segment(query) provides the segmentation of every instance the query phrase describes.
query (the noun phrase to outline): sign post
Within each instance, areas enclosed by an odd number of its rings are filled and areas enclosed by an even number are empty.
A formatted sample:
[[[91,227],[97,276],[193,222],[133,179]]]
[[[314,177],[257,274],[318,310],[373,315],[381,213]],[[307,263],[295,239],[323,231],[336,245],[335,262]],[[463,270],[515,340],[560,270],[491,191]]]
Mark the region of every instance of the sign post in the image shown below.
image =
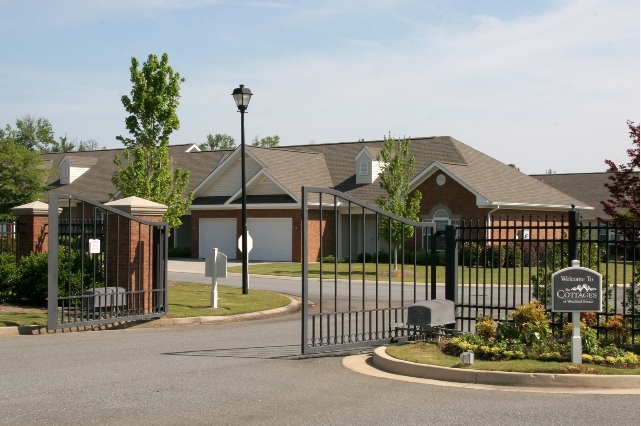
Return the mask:
[[[582,344],[580,334],[580,312],[602,312],[602,275],[589,269],[581,267],[579,260],[572,260],[572,266],[558,271],[552,274],[552,312],[572,312],[572,341],[571,357],[572,363],[582,364]]]
[[[206,258],[205,269],[205,276],[213,278],[212,279],[211,302],[210,303],[211,308],[218,308],[218,299],[217,278],[227,278],[227,257],[223,252],[219,252],[217,248],[213,248]]]

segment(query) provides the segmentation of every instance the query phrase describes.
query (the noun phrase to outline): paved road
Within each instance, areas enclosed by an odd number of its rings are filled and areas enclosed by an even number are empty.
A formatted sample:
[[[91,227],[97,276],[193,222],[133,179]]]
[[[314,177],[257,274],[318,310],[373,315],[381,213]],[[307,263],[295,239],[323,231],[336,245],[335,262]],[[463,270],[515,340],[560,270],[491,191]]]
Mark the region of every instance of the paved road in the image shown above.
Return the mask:
[[[168,329],[137,329],[0,338],[0,425],[43,424],[131,424],[302,425],[384,424],[399,425],[529,425],[536,423],[555,425],[639,425],[639,395],[595,395],[507,392],[444,387],[398,381],[361,375],[343,367],[339,356],[300,357],[300,314],[252,322]],[[297,280],[252,279],[253,288],[266,286],[276,291],[295,293],[299,285]],[[181,278],[172,272],[170,279]]]

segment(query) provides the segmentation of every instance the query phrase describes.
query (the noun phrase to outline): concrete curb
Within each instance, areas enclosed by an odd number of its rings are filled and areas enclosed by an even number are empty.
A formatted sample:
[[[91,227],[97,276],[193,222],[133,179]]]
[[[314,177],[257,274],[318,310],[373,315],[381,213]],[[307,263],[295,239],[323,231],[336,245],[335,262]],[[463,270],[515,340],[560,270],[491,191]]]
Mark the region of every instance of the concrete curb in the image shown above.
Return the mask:
[[[512,372],[497,372],[450,368],[414,363],[397,359],[386,354],[386,347],[379,347],[373,352],[372,361],[375,366],[385,371],[396,374],[427,379],[482,385],[554,388],[638,389],[640,385],[640,376],[585,375],[577,374],[516,373]]]
[[[288,295],[283,295],[290,299],[290,304],[286,306],[263,311],[224,316],[205,316],[181,318],[162,318],[149,320],[133,321],[90,327],[76,327],[57,331],[59,332],[88,331],[130,329],[155,328],[167,328],[200,325],[211,325],[254,320],[271,318],[285,315],[301,310],[302,302]],[[11,336],[49,334],[45,325],[41,325],[29,326],[0,327],[0,337]]]

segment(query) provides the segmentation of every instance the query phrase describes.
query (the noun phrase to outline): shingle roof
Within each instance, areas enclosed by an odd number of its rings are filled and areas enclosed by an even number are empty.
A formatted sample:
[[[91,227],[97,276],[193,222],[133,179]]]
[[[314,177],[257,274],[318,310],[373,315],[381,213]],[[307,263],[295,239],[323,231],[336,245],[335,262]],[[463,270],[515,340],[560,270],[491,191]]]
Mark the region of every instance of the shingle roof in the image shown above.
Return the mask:
[[[519,204],[550,206],[600,206],[592,199],[573,197],[574,193],[562,187],[555,188],[542,182],[542,178],[528,176],[448,136],[423,138],[412,138],[408,152],[415,158],[415,171],[417,175],[436,162],[490,203]],[[269,148],[247,146],[248,151],[264,164],[267,172],[279,183],[296,197],[300,197],[302,186],[329,187],[372,203],[384,193],[377,181],[372,184],[356,184],[354,158],[363,147],[374,156],[379,153],[384,141],[378,141],[289,146]],[[110,182],[115,169],[113,159],[115,155],[122,155],[122,149],[76,152],[72,155],[61,153],[45,154],[45,158],[56,173],[48,182],[55,187],[54,192],[76,194],[99,200],[107,200],[107,194],[117,191]],[[190,170],[190,181],[188,190],[193,190],[208,177],[224,157],[229,155],[234,151],[201,151],[185,152],[192,144],[170,146],[170,155],[179,167]],[[59,186],[59,163],[65,155],[76,157],[79,162],[88,162],[97,157],[97,162],[85,173],[69,185]],[[215,204],[225,201],[200,198],[195,204]]]
[[[98,161],[98,157],[92,156],[67,155],[66,156],[67,160],[70,166],[92,166],[96,165]]]
[[[117,191],[110,181],[116,169],[112,159],[117,155],[122,157],[124,149],[111,149],[107,150],[83,151],[75,152],[71,156],[67,153],[51,153],[43,154],[45,162],[53,171],[47,182],[54,188],[51,192],[63,194],[73,194],[101,201],[109,200],[109,194]],[[193,144],[173,145],[169,146],[170,159],[176,162],[177,167],[190,170],[190,179],[187,191],[191,191],[214,168],[225,151],[207,152],[184,152]],[[94,162],[90,169],[68,185],[60,185],[60,163],[66,155],[68,159],[73,156],[74,163],[89,165]]]
[[[606,201],[610,197],[609,190],[603,185],[610,182],[609,177],[613,174],[610,172],[599,172],[597,173],[552,174],[531,175],[531,177],[578,199],[585,203],[594,207],[593,211],[582,212],[581,215],[585,220],[593,220],[599,217],[606,218],[607,216],[603,211],[601,201]]]

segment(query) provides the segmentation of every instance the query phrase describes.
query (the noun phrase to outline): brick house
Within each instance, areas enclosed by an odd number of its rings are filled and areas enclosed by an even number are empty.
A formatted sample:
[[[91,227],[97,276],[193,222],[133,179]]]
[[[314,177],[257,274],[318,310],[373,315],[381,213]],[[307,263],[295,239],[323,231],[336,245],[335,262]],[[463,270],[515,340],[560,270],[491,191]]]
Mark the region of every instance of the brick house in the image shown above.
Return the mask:
[[[384,193],[377,180],[381,165],[376,159],[384,141],[372,141],[275,147],[271,148],[246,147],[246,178],[249,232],[255,243],[249,259],[277,261],[301,261],[301,186],[310,186],[332,188],[373,204]],[[412,138],[409,154],[415,157],[415,175],[411,183],[412,190],[422,192],[420,220],[434,223],[440,228],[466,220],[488,221],[493,217],[513,218],[518,224],[565,213],[575,204],[577,210],[587,212],[593,209],[592,205],[508,166],[450,137]],[[170,147],[170,156],[178,166],[191,171],[189,189],[196,195],[189,212],[183,218],[183,225],[172,232],[171,244],[176,247],[189,247],[193,258],[202,258],[213,247],[217,247],[231,258],[241,257],[235,246],[241,231],[241,198],[240,147],[234,150],[200,152],[195,145],[175,145]],[[122,149],[45,154],[46,164],[56,172],[49,180],[55,192],[79,195],[101,201],[109,200],[109,194],[117,192],[109,180],[114,173],[113,156],[122,154]],[[338,223],[334,223],[333,215],[323,216],[323,229],[310,229],[309,261],[315,261],[321,254],[318,250],[318,236],[323,235],[323,247],[334,247],[334,227],[339,227],[339,254],[347,255],[347,206],[340,206]],[[374,252],[375,219],[366,215],[364,229],[373,238],[352,247],[353,256],[363,251]],[[352,229],[363,229],[362,216],[353,218]],[[319,222],[312,220],[317,211],[310,211],[310,223],[317,227]],[[385,250],[385,242],[381,240],[378,245]]]

